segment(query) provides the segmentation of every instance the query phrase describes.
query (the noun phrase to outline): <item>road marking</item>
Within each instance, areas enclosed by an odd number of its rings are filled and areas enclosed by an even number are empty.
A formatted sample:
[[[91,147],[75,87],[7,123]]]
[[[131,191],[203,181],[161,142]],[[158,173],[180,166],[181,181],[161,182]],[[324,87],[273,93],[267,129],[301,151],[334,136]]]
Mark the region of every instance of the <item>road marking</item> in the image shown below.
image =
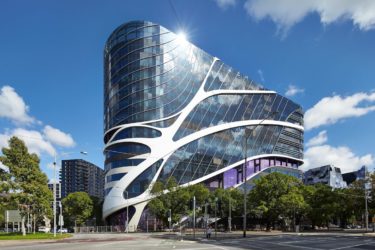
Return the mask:
[[[366,244],[363,243],[359,244],[348,246],[336,248],[329,249],[331,250],[335,250],[344,249],[355,247],[368,245],[369,246],[373,246],[373,244],[368,244],[368,243]]]
[[[317,248],[302,246],[297,246],[288,244],[280,243],[267,242],[267,244],[271,244],[276,245],[290,247],[295,248],[306,249],[321,250],[323,249],[321,248]]]

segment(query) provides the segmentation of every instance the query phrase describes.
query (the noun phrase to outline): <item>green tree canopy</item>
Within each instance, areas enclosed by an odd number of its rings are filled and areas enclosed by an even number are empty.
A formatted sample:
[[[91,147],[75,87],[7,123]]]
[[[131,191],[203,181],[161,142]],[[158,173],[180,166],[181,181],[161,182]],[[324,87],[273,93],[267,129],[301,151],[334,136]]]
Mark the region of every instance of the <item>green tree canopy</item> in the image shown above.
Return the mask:
[[[280,216],[290,216],[291,210],[298,209],[305,206],[303,196],[300,194],[299,189],[302,185],[301,181],[294,177],[283,174],[282,173],[274,172],[255,180],[255,187],[248,193],[248,204],[251,212],[261,217],[266,221],[267,229],[269,229],[273,223],[281,219]]]
[[[178,187],[176,181],[172,178],[165,184],[158,182],[154,183],[152,190],[152,195],[153,193],[156,197],[148,203],[148,207],[153,214],[166,223],[168,218],[168,211],[171,210],[172,214],[172,222],[175,223],[179,221],[182,216],[186,215],[191,214],[191,206],[194,195],[196,199],[197,208],[199,205],[203,205],[208,198],[210,193],[208,189],[202,184],[198,184],[186,187]],[[198,209],[198,214],[201,210]]]
[[[39,166],[40,162],[39,157],[35,154],[30,154],[24,142],[16,137],[12,137],[9,141],[9,147],[2,149],[3,156],[0,156],[0,161],[9,168],[9,176],[0,175],[2,179],[3,177],[7,183],[6,190],[8,193],[11,200],[18,205],[22,216],[24,217],[28,212],[34,214],[40,221],[45,216],[51,217],[52,213],[51,205],[52,197],[52,193],[48,188],[48,180],[46,175],[41,170]],[[24,233],[24,223],[22,223],[22,228]],[[1,186],[4,190],[4,185]]]
[[[83,224],[91,215],[93,211],[93,202],[90,197],[86,192],[74,192],[76,193],[71,193],[66,197],[62,200],[63,208],[65,214],[68,218],[67,219],[71,221],[76,223],[78,226]]]

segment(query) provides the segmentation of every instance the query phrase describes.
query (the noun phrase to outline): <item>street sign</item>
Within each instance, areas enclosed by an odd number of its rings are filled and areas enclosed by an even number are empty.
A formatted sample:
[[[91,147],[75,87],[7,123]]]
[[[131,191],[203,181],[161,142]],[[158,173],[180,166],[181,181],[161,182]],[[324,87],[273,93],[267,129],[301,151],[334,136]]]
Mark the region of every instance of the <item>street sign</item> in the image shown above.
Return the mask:
[[[171,222],[171,217],[168,217],[168,222]]]
[[[58,225],[60,226],[64,226],[64,222],[62,214],[61,216],[60,214],[59,219]]]
[[[22,218],[19,211],[17,210],[6,210],[6,214],[5,215],[7,219],[7,220],[9,223],[13,223],[14,221],[14,223],[21,222],[22,220]]]

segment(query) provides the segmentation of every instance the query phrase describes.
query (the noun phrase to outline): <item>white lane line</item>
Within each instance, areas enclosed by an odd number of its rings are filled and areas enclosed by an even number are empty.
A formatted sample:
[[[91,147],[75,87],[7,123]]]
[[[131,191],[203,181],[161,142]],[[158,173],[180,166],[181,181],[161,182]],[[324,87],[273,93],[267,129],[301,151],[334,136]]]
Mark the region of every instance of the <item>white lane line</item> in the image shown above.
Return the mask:
[[[359,244],[347,246],[337,248],[333,248],[329,250],[335,250],[344,249],[356,247],[365,245],[372,246],[375,244],[364,243],[360,243],[362,244]]]
[[[312,247],[300,246],[293,245],[280,243],[267,242],[267,244],[271,244],[276,245],[290,247],[294,248],[307,249],[318,250],[322,250],[322,248],[316,248]]]

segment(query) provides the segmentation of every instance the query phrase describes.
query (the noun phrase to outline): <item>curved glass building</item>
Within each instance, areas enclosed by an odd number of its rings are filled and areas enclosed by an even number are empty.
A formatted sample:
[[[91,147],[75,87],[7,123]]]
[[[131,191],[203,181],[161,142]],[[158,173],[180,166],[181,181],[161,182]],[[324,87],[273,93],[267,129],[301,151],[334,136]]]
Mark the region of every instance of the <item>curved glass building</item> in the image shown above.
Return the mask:
[[[212,188],[240,187],[243,182],[243,166],[246,157],[246,179],[250,180],[259,173],[272,170],[298,174],[298,168],[303,162],[303,111],[299,105],[280,95],[257,84],[239,72],[185,40],[180,36],[155,23],[143,21],[132,21],[119,26],[110,36],[105,46],[104,57],[104,115],[105,169],[106,173],[105,196],[103,211],[107,223],[113,225],[125,225],[128,206],[130,231],[135,229],[139,223],[147,203],[151,198],[149,192],[154,182],[159,180],[165,182],[170,178],[174,177],[180,185],[203,183]],[[244,146],[245,138],[248,138],[247,153]]]

